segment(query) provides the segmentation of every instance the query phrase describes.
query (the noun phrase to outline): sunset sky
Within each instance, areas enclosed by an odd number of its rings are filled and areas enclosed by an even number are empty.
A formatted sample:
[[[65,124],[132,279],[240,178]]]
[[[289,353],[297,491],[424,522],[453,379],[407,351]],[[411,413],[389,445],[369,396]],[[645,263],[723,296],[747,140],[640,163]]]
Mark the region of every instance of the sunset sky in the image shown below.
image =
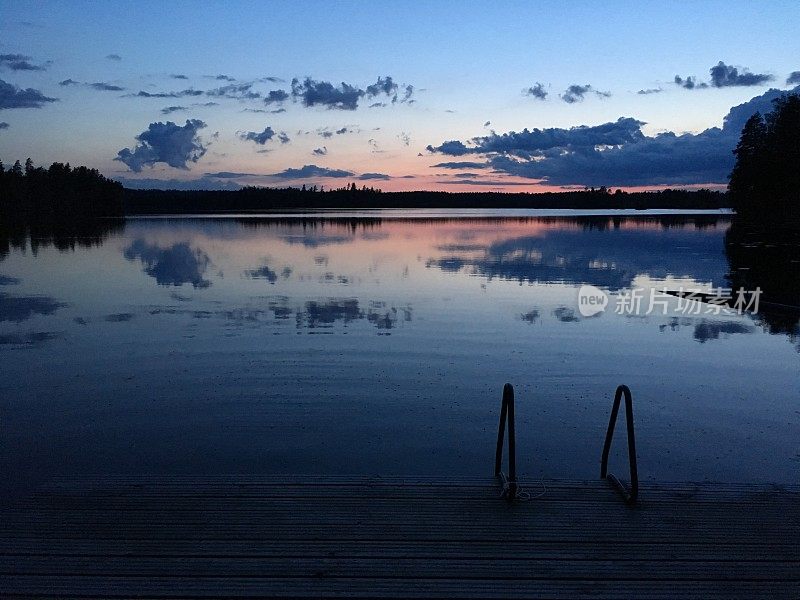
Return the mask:
[[[601,185],[631,189],[725,184],[742,123],[756,110],[767,111],[773,98],[800,85],[800,2],[571,2],[466,3],[356,2],[20,2],[0,0],[0,157],[6,165],[30,156],[38,165],[58,161],[89,165],[131,187],[234,188],[244,185],[286,186],[364,184],[388,190],[416,189],[537,191]]]

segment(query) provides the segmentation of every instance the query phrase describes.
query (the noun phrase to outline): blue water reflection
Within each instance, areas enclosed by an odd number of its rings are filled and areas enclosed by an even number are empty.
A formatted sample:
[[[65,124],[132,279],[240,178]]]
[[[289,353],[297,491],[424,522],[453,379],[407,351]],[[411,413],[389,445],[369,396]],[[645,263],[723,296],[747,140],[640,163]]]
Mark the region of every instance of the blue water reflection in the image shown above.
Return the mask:
[[[502,383],[517,385],[519,468],[530,477],[594,477],[612,392],[619,383],[629,384],[635,395],[642,478],[795,481],[800,463],[800,360],[796,321],[776,323],[748,315],[674,313],[675,298],[668,314],[618,314],[613,309],[586,318],[578,309],[578,287],[592,284],[614,299],[636,287],[730,286],[726,239],[730,221],[721,216],[541,217],[527,215],[450,218],[423,214],[411,219],[311,215],[269,218],[137,219],[77,238],[15,236],[0,241],[0,357],[4,364],[0,390],[4,443],[0,448],[0,466],[16,482],[60,473],[240,473],[488,474]],[[756,282],[749,263],[734,265]]]

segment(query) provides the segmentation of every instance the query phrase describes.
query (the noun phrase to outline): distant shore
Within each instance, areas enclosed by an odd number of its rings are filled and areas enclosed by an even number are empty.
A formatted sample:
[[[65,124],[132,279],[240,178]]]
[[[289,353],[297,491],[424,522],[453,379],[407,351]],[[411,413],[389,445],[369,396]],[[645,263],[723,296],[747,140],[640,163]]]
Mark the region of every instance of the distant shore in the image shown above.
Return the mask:
[[[347,211],[381,209],[536,209],[559,210],[643,210],[650,209],[711,211],[731,208],[727,193],[704,189],[692,191],[670,189],[654,192],[625,192],[620,190],[612,193],[604,188],[554,193],[522,193],[468,192],[456,193],[425,191],[399,192],[383,192],[379,190],[346,188],[328,191],[321,191],[292,188],[245,188],[235,191],[132,190],[126,188],[124,192],[124,214],[129,215],[166,214],[210,214],[241,213],[254,214],[270,212],[329,210]]]

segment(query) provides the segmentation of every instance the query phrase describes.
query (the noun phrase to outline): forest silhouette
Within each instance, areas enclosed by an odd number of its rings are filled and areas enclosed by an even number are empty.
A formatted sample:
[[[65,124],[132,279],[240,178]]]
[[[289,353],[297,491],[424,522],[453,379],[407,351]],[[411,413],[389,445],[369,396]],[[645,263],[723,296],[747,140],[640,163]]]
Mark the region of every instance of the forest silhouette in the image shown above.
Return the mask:
[[[752,115],[745,124],[735,151],[736,161],[730,177],[729,192],[739,221],[757,225],[765,225],[796,228],[800,227],[800,95],[788,94],[774,100],[774,109],[763,117],[759,112]]]

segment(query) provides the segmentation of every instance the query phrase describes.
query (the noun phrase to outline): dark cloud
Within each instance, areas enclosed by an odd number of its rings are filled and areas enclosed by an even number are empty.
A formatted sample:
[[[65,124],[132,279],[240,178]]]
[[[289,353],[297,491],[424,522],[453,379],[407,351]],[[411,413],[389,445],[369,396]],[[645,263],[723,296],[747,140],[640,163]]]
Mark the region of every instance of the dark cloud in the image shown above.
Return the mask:
[[[124,91],[126,88],[104,82],[87,83],[83,84],[80,82],[70,79],[66,79],[59,82],[59,85],[64,87],[82,85],[98,91]],[[140,92],[138,95],[146,94],[146,92]]]
[[[496,179],[462,179],[440,180],[436,183],[444,184],[461,185],[502,187],[509,186],[524,186],[529,187],[535,184],[531,182],[524,182],[510,181],[500,178]]]
[[[436,147],[429,145],[425,148],[430,152],[436,152],[452,156],[460,156],[475,152],[474,149],[469,148],[462,142],[458,140],[444,141],[441,145]]]
[[[542,83],[537,82],[534,86],[530,87],[523,91],[524,95],[533,97],[540,100],[545,100],[548,94],[544,87]]]
[[[197,162],[205,153],[207,149],[203,144],[198,135],[199,130],[207,126],[203,121],[195,119],[187,120],[185,126],[180,126],[171,121],[151,123],[146,131],[135,137],[140,142],[133,150],[126,148],[120,151],[114,160],[122,162],[135,172],[140,172],[144,166],[153,166],[157,163],[161,162],[175,168],[188,169],[187,162]]]
[[[263,114],[278,114],[286,112],[285,108],[282,107],[277,109],[271,110],[262,109],[248,108],[244,108],[242,112],[249,112]]]
[[[252,141],[259,145],[264,145],[274,137],[276,132],[271,127],[267,126],[262,132],[258,132],[250,131],[240,134],[240,138],[247,141]]]
[[[206,94],[213,97],[222,97],[234,99],[257,99],[261,97],[260,93],[256,92],[252,90],[252,83],[242,83],[240,84],[231,84],[207,91]]]
[[[405,132],[401,132],[397,137],[405,146],[409,146],[412,140],[411,139],[410,135]]]
[[[195,288],[208,288],[212,283],[202,277],[211,262],[208,255],[200,249],[192,249],[187,242],[178,243],[166,248],[151,244],[142,239],[136,239],[124,252],[124,257],[128,260],[133,261],[137,259],[143,264],[144,272],[154,278],[159,285],[172,286],[181,286],[185,283],[191,284]]]
[[[184,106],[167,106],[169,107],[162,108],[161,111],[162,114],[166,115],[170,114],[174,112],[184,111],[188,108]]]
[[[666,133],[616,147],[603,150],[587,149],[550,155],[540,160],[519,160],[507,155],[498,155],[490,158],[489,163],[497,171],[521,177],[546,180],[549,184],[570,185],[633,185],[711,183],[724,183],[732,166],[731,151],[736,142],[731,138],[727,143],[719,129],[712,129],[697,135]]]
[[[377,82],[366,87],[365,91],[368,98],[373,98],[377,96],[384,95],[388,97],[392,103],[402,102],[400,103],[410,102],[415,88],[411,85],[407,85],[399,86],[390,75],[385,77],[378,77]]]
[[[772,75],[764,74],[750,73],[748,70],[743,68],[741,73],[737,67],[730,66],[721,61],[718,64],[710,69],[711,83],[714,87],[753,86],[763,84],[774,79]]]
[[[708,87],[708,84],[704,83],[697,83],[696,77],[690,76],[683,78],[678,75],[676,75],[674,79],[674,83],[686,89],[703,89]]]
[[[622,118],[615,122],[600,125],[515,132],[473,138],[466,143],[456,140],[446,142],[438,147],[428,146],[429,151],[453,155],[475,154],[487,157],[485,167],[504,174],[545,181],[550,184],[598,186],[625,185],[676,185],[725,183],[733,165],[733,151],[745,121],[756,112],[765,113],[771,110],[773,100],[789,92],[773,89],[729,110],[721,128],[710,128],[697,134],[677,134],[669,132],[650,137],[643,134],[641,128],[644,123],[631,118]],[[435,165],[446,168],[477,168],[469,163],[454,162]]]
[[[384,94],[391,97],[396,97],[398,89],[398,85],[393,81],[392,77],[388,76],[386,78],[378,77],[377,83],[367,86],[366,91],[369,98]]]
[[[41,108],[47,103],[52,103],[58,99],[45,96],[38,90],[31,88],[24,89],[0,79],[0,110],[4,109],[23,108]]]
[[[443,162],[432,165],[435,167],[450,169],[484,169],[489,167],[486,163],[465,161],[457,161],[455,162]],[[429,146],[429,150],[434,151],[432,147]]]
[[[144,91],[140,91],[134,96],[138,97],[149,98],[177,98],[181,95],[177,92],[159,92],[153,93]]]
[[[589,84],[583,85],[574,84],[569,86],[565,92],[560,95],[561,99],[568,104],[572,104],[583,101],[587,93],[593,93],[599,97],[604,98],[611,96],[610,92],[607,92],[596,90]]]
[[[280,89],[270,91],[264,98],[264,104],[280,103],[285,101],[289,98],[289,94],[284,90]]]
[[[189,107],[176,105],[174,106],[169,106],[161,109],[161,113],[167,115],[175,112],[184,111],[189,109]],[[207,107],[218,106],[219,104],[215,102],[206,102],[204,103],[193,103],[190,107]]]
[[[786,81],[786,85],[788,85],[800,83],[800,71],[794,71],[787,77]]]
[[[650,88],[648,89],[641,89],[636,93],[639,95],[648,95],[660,93],[664,90],[661,88]]]
[[[134,95],[135,97],[150,98],[170,98],[191,97],[203,95],[205,92],[190,88],[181,91],[169,92],[155,92],[153,93],[145,91],[140,91]]]
[[[171,78],[179,80],[188,80],[188,78],[186,75],[182,74],[174,74],[170,75]]]
[[[286,81],[278,77],[269,76],[267,77],[262,78],[258,81],[266,82],[275,83],[283,83]]]
[[[337,87],[329,82],[317,81],[307,78],[302,82],[295,78],[291,81],[292,97],[302,100],[303,105],[307,107],[324,106],[330,109],[353,110],[357,108],[359,100],[365,95],[365,91],[357,87],[343,82]]]
[[[95,82],[87,85],[92,88],[99,91],[124,91],[125,88],[116,85],[110,84],[103,82]]]
[[[571,151],[592,151],[598,146],[616,146],[636,141],[643,137],[640,128],[644,123],[631,118],[620,118],[618,121],[595,126],[580,126],[567,129],[559,128],[537,129],[499,134],[493,132],[489,135],[472,138],[469,146],[458,140],[448,141],[437,147],[427,146],[429,151],[455,156],[474,154],[503,153],[527,159],[545,157]],[[449,163],[453,164],[468,164],[466,163]]]
[[[117,61],[118,62],[122,60],[122,57],[118,54],[107,54],[106,57],[109,60]]]
[[[565,102],[570,104],[578,102],[583,100],[586,93],[591,90],[591,85],[571,85],[560,97]]]
[[[19,54],[0,54],[0,69],[8,69],[14,71],[41,71],[45,70],[46,66],[32,64],[30,61],[31,57]]]
[[[355,130],[345,126],[338,129],[334,129],[330,127],[325,127],[316,129],[315,132],[318,135],[326,139],[330,139],[335,135],[343,135],[349,133],[355,133]],[[302,130],[297,133],[307,134],[311,133],[308,131],[302,132]]]
[[[391,180],[392,178],[390,175],[382,173],[364,173],[357,177],[360,180]]]
[[[291,81],[291,95],[296,100],[300,100],[305,107],[323,106],[329,109],[354,110],[358,107],[359,102],[364,96],[370,99],[385,95],[391,103],[402,102],[413,102],[412,98],[415,88],[411,85],[398,85],[390,76],[378,77],[377,82],[362,89],[357,86],[343,82],[337,86],[327,81],[317,81],[307,77],[302,82],[296,78]],[[386,106],[386,102],[375,102],[369,106]]]
[[[4,130],[9,128],[10,127],[9,123],[5,122],[0,122],[0,130]]]
[[[313,155],[322,156],[329,154],[327,148],[323,146],[324,147],[314,149],[312,152]]]
[[[207,77],[211,77],[216,80],[221,81],[225,81],[232,82],[237,80],[233,77],[223,74],[219,74],[215,76],[209,76]]]
[[[209,173],[204,174],[205,177],[225,179],[231,179],[243,177],[257,177],[262,175],[249,173],[233,172],[221,171],[223,172]]]
[[[281,132],[278,134],[271,127],[267,126],[263,131],[259,132],[250,131],[241,133],[239,137],[244,140],[248,141],[252,141],[259,145],[264,145],[275,137],[283,144],[287,143],[291,140],[285,132]]]
[[[332,169],[315,165],[305,165],[300,168],[288,168],[280,172],[273,174],[270,176],[285,179],[301,179],[322,177],[327,178],[339,178],[352,177],[356,174],[350,171],[338,169]]]
[[[697,81],[696,77],[692,76],[683,77],[676,75],[674,79],[674,83],[679,86],[689,90],[696,89],[705,89],[711,87],[745,87],[761,85],[774,79],[774,76],[767,74],[751,73],[745,68],[741,68],[728,65],[721,61],[717,65],[710,68],[710,82],[708,83]]]

